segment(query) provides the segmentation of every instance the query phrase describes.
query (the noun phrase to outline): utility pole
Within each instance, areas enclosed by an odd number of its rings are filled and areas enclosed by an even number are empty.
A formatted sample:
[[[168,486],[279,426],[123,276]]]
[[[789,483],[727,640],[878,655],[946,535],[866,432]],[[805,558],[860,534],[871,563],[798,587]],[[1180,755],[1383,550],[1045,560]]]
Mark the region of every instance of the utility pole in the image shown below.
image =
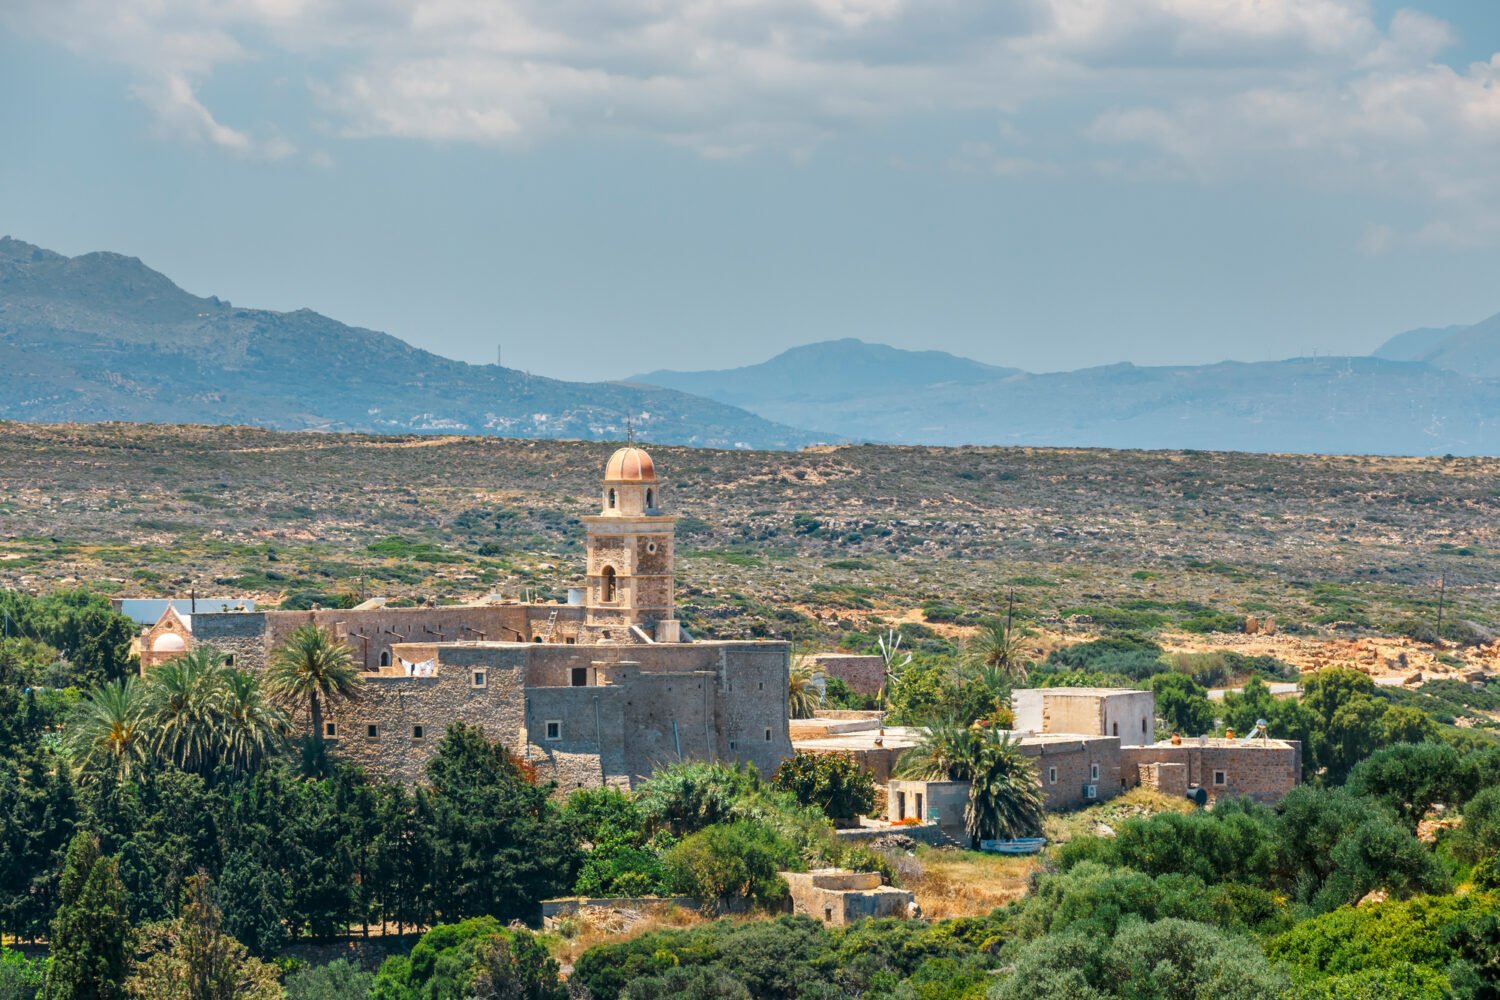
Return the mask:
[[[1442,641],[1441,631],[1442,627],[1445,598],[1446,580],[1446,570],[1444,570],[1440,577],[1440,588],[1437,612],[1437,620],[1436,624],[1437,636],[1440,645]]]

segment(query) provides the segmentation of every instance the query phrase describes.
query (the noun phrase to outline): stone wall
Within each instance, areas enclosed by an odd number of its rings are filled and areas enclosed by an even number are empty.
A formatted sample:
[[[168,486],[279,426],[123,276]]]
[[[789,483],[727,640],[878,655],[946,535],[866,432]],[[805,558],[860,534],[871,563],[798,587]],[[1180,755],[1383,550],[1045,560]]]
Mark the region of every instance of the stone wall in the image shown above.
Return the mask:
[[[788,646],[777,642],[626,646],[575,646],[518,643],[410,644],[395,647],[396,656],[414,662],[436,657],[433,677],[407,677],[399,667],[365,675],[363,698],[335,715],[335,751],[386,778],[417,781],[449,722],[474,724],[536,766],[544,779],[557,781],[560,791],[602,786],[630,787],[662,765],[685,759],[745,761],[767,777],[791,752],[786,715]],[[574,670],[585,683],[574,685]]]
[[[1074,808],[1113,797],[1125,787],[1122,772],[1122,752],[1118,738],[1102,736],[1084,736],[1061,738],[1053,737],[1044,739],[1022,738],[1022,750],[1035,764],[1048,810],[1057,810]],[[1094,786],[1096,796],[1091,800],[1087,794],[1087,786]]]
[[[396,644],[478,641],[536,641],[550,631],[549,642],[560,644],[576,641],[585,612],[582,606],[542,604],[444,605],[430,608],[375,608],[363,610],[330,609],[315,611],[228,612],[203,613],[193,616],[193,638],[235,655],[237,665],[250,669],[263,669],[271,650],[297,627],[311,622],[330,629],[354,650],[357,663],[365,670],[379,670],[383,660],[390,659]]]
[[[1246,797],[1267,804],[1275,804],[1301,781],[1301,747],[1298,741],[1259,740],[1246,744],[1224,739],[1202,738],[1182,741],[1178,746],[1165,742],[1143,747],[1125,748],[1122,758],[1128,780],[1139,784],[1142,769],[1158,763],[1184,765],[1187,785],[1205,788],[1211,801],[1227,798]]]
[[[850,655],[834,653],[818,653],[807,657],[821,673],[828,677],[837,678],[858,694],[874,697],[878,693],[884,681],[884,660],[878,655]]]
[[[481,727],[489,738],[499,740],[511,750],[525,755],[524,683],[525,645],[506,648],[445,649],[434,677],[408,677],[398,674],[366,674],[359,702],[339,709],[332,717],[337,731],[329,745],[341,757],[364,766],[374,775],[387,779],[414,782],[424,778],[426,761],[433,755],[448,725],[456,721]],[[483,687],[475,686],[472,671],[476,667],[485,672]]]
[[[236,668],[258,670],[264,668],[269,648],[266,641],[266,612],[228,612],[224,613],[201,613],[193,616],[193,634],[195,643],[206,644],[233,658]]]
[[[1137,774],[1140,787],[1175,797],[1185,797],[1189,786],[1187,764],[1179,762],[1155,762],[1139,765]]]
[[[872,775],[877,785],[890,782],[897,761],[907,747],[903,746],[857,747],[839,746],[837,741],[831,740],[829,747],[820,747],[817,740],[810,740],[802,743],[797,749],[802,753],[842,755],[852,757],[858,765]]]

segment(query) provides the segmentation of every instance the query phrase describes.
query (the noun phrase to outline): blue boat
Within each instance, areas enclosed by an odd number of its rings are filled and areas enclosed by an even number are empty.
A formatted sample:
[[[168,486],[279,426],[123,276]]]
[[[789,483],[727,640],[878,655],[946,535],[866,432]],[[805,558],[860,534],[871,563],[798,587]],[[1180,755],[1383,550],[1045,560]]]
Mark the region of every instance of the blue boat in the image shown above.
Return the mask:
[[[1043,836],[1033,838],[1019,838],[1007,840],[980,840],[980,851],[1008,855],[1026,855],[1038,853],[1045,847],[1046,840]]]

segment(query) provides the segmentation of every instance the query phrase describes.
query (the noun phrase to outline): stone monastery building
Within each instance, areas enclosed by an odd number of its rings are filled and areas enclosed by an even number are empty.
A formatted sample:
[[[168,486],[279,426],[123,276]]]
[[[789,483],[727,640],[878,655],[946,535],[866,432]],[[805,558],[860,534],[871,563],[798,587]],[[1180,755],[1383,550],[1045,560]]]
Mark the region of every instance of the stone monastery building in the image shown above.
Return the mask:
[[[674,517],[666,513],[653,461],[644,450],[631,446],[615,451],[605,467],[598,514],[586,518],[586,581],[566,605],[494,601],[468,605],[397,609],[375,600],[350,610],[201,612],[193,616],[191,640],[215,646],[241,668],[263,669],[272,648],[296,627],[313,621],[349,643],[365,671],[362,699],[327,719],[325,733],[337,753],[388,779],[417,780],[450,721],[473,723],[526,758],[562,787],[632,786],[658,766],[686,759],[745,761],[767,775],[792,751],[788,730],[789,643],[695,641],[675,618]]]

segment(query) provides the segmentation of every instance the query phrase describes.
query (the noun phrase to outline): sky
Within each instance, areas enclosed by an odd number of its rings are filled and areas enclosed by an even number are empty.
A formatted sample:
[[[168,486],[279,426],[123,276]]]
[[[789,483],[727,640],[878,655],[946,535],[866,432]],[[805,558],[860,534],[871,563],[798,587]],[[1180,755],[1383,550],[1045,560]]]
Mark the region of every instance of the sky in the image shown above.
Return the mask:
[[[1402,329],[1474,322],[1500,311],[1500,2],[1491,0],[782,0],[0,0],[0,232],[71,255],[103,249],[138,257],[190,291],[254,307],[315,310],[455,358],[572,379],[618,378],[658,368],[703,369],[754,363],[794,345],[844,337],[950,352],[1041,372],[1112,363],[1179,364],[1368,352]]]

